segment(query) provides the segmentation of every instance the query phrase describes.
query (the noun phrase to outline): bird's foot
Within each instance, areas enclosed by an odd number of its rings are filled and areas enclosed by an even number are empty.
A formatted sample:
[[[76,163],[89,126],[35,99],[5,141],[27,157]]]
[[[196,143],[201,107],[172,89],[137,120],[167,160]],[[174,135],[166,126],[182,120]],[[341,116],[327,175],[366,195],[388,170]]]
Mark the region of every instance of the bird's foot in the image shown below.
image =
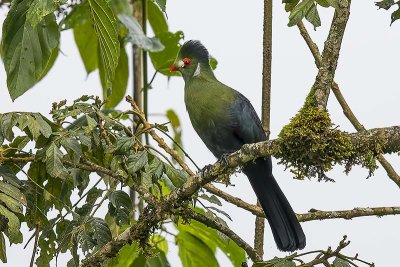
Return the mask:
[[[228,156],[231,154],[227,153],[225,153],[219,158],[218,162],[219,162],[224,165],[229,165],[229,163]]]
[[[213,165],[209,164],[205,166],[204,166],[202,170],[201,171],[201,176],[204,177],[209,177],[211,174],[211,170]]]

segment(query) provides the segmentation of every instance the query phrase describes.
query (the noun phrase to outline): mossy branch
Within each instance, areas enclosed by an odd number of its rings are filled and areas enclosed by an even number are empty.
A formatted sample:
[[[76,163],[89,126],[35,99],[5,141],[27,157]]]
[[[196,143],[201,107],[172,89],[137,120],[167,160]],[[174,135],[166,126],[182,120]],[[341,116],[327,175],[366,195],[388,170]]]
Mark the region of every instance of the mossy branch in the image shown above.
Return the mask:
[[[320,109],[326,109],[328,99],[330,90],[335,74],[339,56],[339,54],[345,30],[350,13],[351,0],[338,0],[338,7],[335,12],[327,39],[323,50],[321,62],[319,69],[313,88],[315,88],[314,94],[315,100],[315,105]]]
[[[343,95],[338,84],[333,80],[331,89],[342,108],[344,114],[347,118],[352,124],[357,131],[365,131],[365,128],[357,118],[351,109]],[[318,47],[313,41],[306,28],[302,22],[299,22],[297,26],[298,26],[300,33],[305,41],[311,52],[314,58],[316,66],[319,68],[321,64],[322,60]],[[395,182],[398,187],[400,187],[400,176],[396,172],[393,167],[386,159],[383,155],[379,154],[377,157],[377,159],[387,173],[390,179]]]

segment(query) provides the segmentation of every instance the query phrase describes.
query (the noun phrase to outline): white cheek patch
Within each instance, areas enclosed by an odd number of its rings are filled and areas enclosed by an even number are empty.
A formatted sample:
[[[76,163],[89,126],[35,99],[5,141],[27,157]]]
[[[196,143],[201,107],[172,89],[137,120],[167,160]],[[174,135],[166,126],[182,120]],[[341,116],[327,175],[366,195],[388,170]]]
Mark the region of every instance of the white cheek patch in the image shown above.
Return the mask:
[[[178,60],[177,66],[180,68],[184,67],[185,65],[183,61],[181,59],[179,62]]]
[[[201,72],[200,62],[199,64],[198,62],[197,67],[193,75],[193,77],[199,76]]]

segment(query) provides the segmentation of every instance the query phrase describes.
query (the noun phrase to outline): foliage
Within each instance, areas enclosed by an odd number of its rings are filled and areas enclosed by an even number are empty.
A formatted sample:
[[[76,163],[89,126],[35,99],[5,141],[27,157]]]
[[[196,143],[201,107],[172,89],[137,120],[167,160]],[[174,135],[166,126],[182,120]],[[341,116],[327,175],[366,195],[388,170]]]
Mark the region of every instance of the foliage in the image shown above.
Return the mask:
[[[171,32],[166,19],[166,0],[146,0],[147,19],[155,36],[149,37],[133,14],[131,2],[127,0],[13,0],[3,26],[0,54],[4,63],[10,97],[14,100],[29,90],[45,76],[54,64],[59,52],[61,31],[72,30],[87,75],[98,69],[105,102],[96,97],[84,95],[69,105],[64,101],[52,104],[52,121],[38,113],[14,112],[0,114],[0,261],[7,262],[6,243],[15,244],[23,242],[20,224],[24,223],[36,234],[35,243],[38,247],[36,262],[37,266],[50,266],[60,253],[70,252],[71,256],[67,266],[79,266],[83,257],[88,258],[99,252],[102,247],[139,223],[134,215],[135,209],[127,192],[131,188],[142,189],[141,194],[161,200],[172,192],[178,191],[188,179],[188,174],[155,148],[141,142],[141,136],[152,130],[162,131],[168,135],[166,125],[152,125],[150,130],[134,119],[135,112],[113,110],[126,94],[129,74],[128,54],[126,48],[128,43],[149,53],[150,59],[156,72],[169,77],[179,73],[168,71],[185,37],[182,31]],[[115,258],[110,259],[107,266],[170,266],[166,256],[169,252],[166,235],[174,236],[183,266],[220,266],[216,257],[217,248],[223,252],[234,266],[242,266],[246,260],[246,252],[228,237],[217,230],[183,216],[170,214],[136,242],[122,246]],[[293,169],[297,177],[314,176],[326,178],[325,173],[337,163],[346,165],[347,172],[353,164],[360,164],[372,170],[376,169],[374,152],[355,154],[347,136],[334,127],[327,112],[318,110],[311,105],[309,97],[304,107],[280,133],[281,162]],[[296,25],[305,18],[316,28],[322,24],[317,8],[338,8],[339,0],[283,0],[286,11],[290,12],[288,26]],[[228,227],[227,223],[217,215],[230,219],[230,215],[214,206],[222,204],[215,195],[200,194],[184,200],[180,204]],[[182,132],[179,118],[173,110],[167,110],[166,115],[172,134],[172,147],[181,158],[188,155],[182,150]],[[297,254],[285,258],[255,263],[253,267],[270,266],[294,266]],[[400,3],[390,0],[376,2],[379,8],[388,9],[399,6],[391,15],[392,23],[400,17]],[[339,254],[330,264],[335,267],[348,266],[353,259]],[[210,64],[214,69],[217,64],[216,58],[210,58]],[[104,206],[108,212],[104,215],[97,211]],[[173,220],[175,228],[168,227],[169,220]],[[194,208],[196,203],[203,205],[204,209]],[[205,206],[201,201],[207,201],[212,206]],[[150,89],[150,84],[145,84],[144,90]],[[134,127],[126,126],[133,121]]]
[[[391,17],[391,24],[397,20],[400,19],[400,2],[398,1],[395,2],[394,0],[382,0],[375,3],[378,8],[381,9],[389,10],[391,8],[397,6],[397,9],[392,12]]]
[[[106,114],[101,109],[103,102],[92,96],[83,96],[71,105],[67,106],[65,101],[53,104],[52,121],[36,113],[12,113],[0,114],[0,135],[1,139],[0,154],[0,198],[1,244],[5,235],[10,243],[22,243],[20,228],[21,221],[25,221],[31,230],[35,229],[40,233],[38,245],[40,252],[36,262],[39,266],[46,266],[60,253],[64,253],[69,250],[73,256],[68,266],[78,266],[81,252],[87,257],[96,251],[135,222],[132,216],[133,208],[130,198],[126,191],[130,185],[139,184],[147,191],[157,197],[167,194],[170,190],[180,186],[188,177],[185,173],[161,159],[138,141],[143,130],[138,124],[136,133],[123,124],[123,118],[132,112],[115,112]],[[244,251],[231,241],[221,238],[215,230],[198,223],[177,226],[180,254],[186,267],[185,256],[191,244],[196,251],[214,257],[214,264],[218,264],[214,255],[216,246],[231,256],[234,266],[239,266],[245,259]],[[169,266],[165,255],[168,251],[166,246],[160,244],[164,238],[151,245],[159,234],[155,233],[148,239],[149,251],[136,249],[137,257],[130,258],[135,266]],[[96,217],[97,211],[103,203],[108,204],[108,212],[103,218]],[[89,174],[96,171],[100,178],[94,185]],[[6,262],[5,246],[1,245],[1,259]],[[115,266],[129,266],[121,264],[122,256],[114,261]],[[120,251],[120,255],[132,250],[132,246],[128,246]],[[73,191],[77,192],[80,197],[73,205]],[[174,128],[179,126],[179,121],[171,117]],[[19,158],[18,162],[4,160],[10,157],[14,159]],[[191,233],[202,233],[201,237],[194,237]],[[65,128],[66,123],[73,121],[80,118]],[[16,128],[23,132],[19,135],[16,134]],[[108,139],[102,133],[107,132]],[[203,246],[197,248],[200,241]],[[154,255],[148,260],[148,255]],[[54,214],[53,209],[59,211]]]

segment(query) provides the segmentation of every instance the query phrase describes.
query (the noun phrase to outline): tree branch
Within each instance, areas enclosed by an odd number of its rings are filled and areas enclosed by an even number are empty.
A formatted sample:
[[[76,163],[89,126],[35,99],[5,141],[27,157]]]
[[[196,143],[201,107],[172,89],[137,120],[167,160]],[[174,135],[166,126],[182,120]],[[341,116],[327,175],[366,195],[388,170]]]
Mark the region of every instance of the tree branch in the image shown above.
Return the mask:
[[[272,0],[264,0],[263,32],[263,61],[262,84],[262,114],[261,118],[263,127],[268,139],[270,134],[270,114],[271,92],[271,82],[272,74],[271,76],[272,62]],[[259,261],[262,260],[263,253],[265,222],[264,218],[257,216],[255,222],[254,247],[260,257]],[[257,206],[261,207],[260,203],[257,199]]]
[[[240,247],[244,249],[253,262],[255,262],[260,261],[261,257],[262,256],[258,255],[256,250],[254,249],[242,239],[233,231],[223,224],[217,221],[207,217],[203,215],[192,210],[189,209],[184,213],[193,219],[204,224],[217,230],[226,235]]]
[[[327,104],[328,99],[331,86],[334,78],[340,51],[341,46],[347,22],[349,17],[350,11],[351,0],[339,0],[338,3],[339,6],[336,10],[331,26],[324,48],[322,55],[322,58],[318,73],[313,87],[315,91],[314,95],[317,103],[318,108],[325,109]]]
[[[322,210],[311,209],[309,213],[301,214],[297,214],[298,220],[303,222],[310,221],[318,220],[335,219],[341,218],[347,220],[358,217],[375,216],[395,215],[400,214],[400,207],[379,207],[371,208],[368,207],[364,208],[355,208],[350,210],[332,211],[320,211]]]
[[[342,93],[340,89],[338,84],[334,81],[332,83],[332,90],[335,96],[342,108],[344,114],[352,124],[357,131],[365,131],[365,128],[357,118],[349,106]],[[297,25],[299,29],[302,36],[310,50],[314,58],[316,66],[319,68],[321,64],[322,60],[318,47],[313,41],[303,23],[300,21]],[[379,154],[377,157],[378,160],[387,173],[390,179],[397,184],[398,187],[400,187],[400,176],[396,172],[392,166],[386,159],[383,155]]]

